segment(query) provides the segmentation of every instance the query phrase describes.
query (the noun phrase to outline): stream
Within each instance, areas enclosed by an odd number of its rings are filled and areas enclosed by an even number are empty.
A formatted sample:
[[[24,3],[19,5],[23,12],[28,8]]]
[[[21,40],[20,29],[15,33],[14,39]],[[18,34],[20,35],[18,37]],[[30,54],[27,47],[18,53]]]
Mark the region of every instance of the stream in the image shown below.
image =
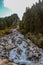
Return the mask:
[[[7,35],[5,35],[5,36],[0,38],[0,58],[7,58],[9,61],[15,63],[12,65],[16,65],[14,64],[19,65],[43,65],[43,51],[40,47],[39,49],[34,43],[33,44],[31,40],[27,39],[24,38],[24,35],[20,34],[21,33],[16,30],[17,29],[12,29],[12,33]]]

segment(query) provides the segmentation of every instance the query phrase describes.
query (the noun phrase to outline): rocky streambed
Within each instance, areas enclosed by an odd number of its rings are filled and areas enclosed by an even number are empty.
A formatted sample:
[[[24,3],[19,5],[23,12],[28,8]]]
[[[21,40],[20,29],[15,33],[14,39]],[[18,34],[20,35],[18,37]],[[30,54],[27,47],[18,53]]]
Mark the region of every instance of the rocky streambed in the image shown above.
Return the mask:
[[[43,65],[43,50],[42,49],[37,47],[37,46],[33,44],[31,40],[27,39],[24,38],[24,35],[20,34],[16,29],[12,29],[12,33],[8,35],[4,35],[6,36],[0,38],[0,59],[2,60],[7,59],[7,63],[6,61],[3,65],[12,65],[10,64],[15,65]],[[1,65],[1,64],[0,63],[0,65]]]

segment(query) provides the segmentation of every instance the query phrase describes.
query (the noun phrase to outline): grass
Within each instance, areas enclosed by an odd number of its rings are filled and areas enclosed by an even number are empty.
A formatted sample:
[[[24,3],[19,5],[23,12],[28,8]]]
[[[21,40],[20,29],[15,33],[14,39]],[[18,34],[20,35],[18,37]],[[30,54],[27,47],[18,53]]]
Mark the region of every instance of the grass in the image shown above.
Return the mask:
[[[39,33],[35,34],[37,33],[30,33],[32,32],[25,33],[27,32],[23,29],[18,31],[20,32],[26,36],[28,36],[26,37],[32,41],[32,42],[38,46],[38,47],[43,48],[43,35]]]
[[[11,33],[11,29],[9,28],[7,28],[3,30],[0,30],[0,37],[5,35],[6,34],[7,34]]]
[[[29,40],[30,39],[34,44],[38,45],[38,47],[43,48],[43,35],[39,33],[37,34],[32,33],[28,32],[27,35]],[[6,34],[10,34],[12,32],[11,29],[12,28],[7,28],[3,30],[0,30],[0,37],[6,35]],[[24,28],[23,30],[18,31],[21,32],[23,34],[25,34]]]
[[[12,28],[17,28],[17,24],[12,25],[11,27],[3,29],[4,30],[0,30],[0,37],[6,35],[4,34],[8,34],[12,32],[11,29]]]
[[[43,48],[43,35],[39,33],[37,34],[28,33],[27,35],[30,40],[37,45],[39,46],[37,47]]]

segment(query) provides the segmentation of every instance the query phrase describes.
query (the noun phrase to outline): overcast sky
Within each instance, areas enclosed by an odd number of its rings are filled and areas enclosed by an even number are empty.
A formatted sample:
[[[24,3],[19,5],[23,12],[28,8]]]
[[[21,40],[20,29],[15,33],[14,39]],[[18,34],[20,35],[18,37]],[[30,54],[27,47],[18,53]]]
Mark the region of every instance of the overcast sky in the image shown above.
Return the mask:
[[[31,7],[33,5],[33,3],[35,4],[36,2],[38,2],[39,0],[0,0],[0,3],[2,3],[2,1],[3,1],[3,5],[4,6],[3,9],[2,9],[1,4],[0,4],[0,14],[2,14],[2,12],[4,13],[5,11],[6,13],[0,16],[6,16],[6,15],[9,15],[13,13],[17,13],[20,18],[21,19],[23,15],[23,14],[25,12],[26,7]],[[2,10],[4,10],[3,12]],[[6,11],[8,11],[7,13]],[[9,10],[10,9],[10,10]],[[2,12],[1,11],[2,11]],[[9,13],[10,12],[10,13]]]

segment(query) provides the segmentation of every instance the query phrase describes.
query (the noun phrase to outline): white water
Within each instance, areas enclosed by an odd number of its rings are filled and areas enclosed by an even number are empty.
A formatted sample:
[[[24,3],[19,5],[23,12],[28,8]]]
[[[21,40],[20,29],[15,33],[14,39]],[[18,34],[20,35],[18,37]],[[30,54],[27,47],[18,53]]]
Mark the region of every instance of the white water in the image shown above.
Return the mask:
[[[27,65],[43,65],[43,52],[41,50],[40,52],[42,55],[40,60],[36,63],[33,61],[27,60],[26,57],[26,52],[25,54],[27,47],[27,43],[26,42],[22,40],[22,43],[20,44],[17,43],[18,40],[20,40],[20,38],[24,38],[24,36],[22,34],[18,33],[17,34],[17,30],[14,36],[15,41],[14,45],[15,44],[18,46],[16,48],[12,49],[9,53],[9,60],[10,60],[16,63],[25,63]],[[21,54],[18,54],[17,52],[17,49],[21,49],[21,51],[22,49]],[[33,51],[33,48],[29,46],[31,51],[32,49]],[[11,39],[9,39],[9,43],[11,43]],[[29,53],[32,55],[32,52]],[[14,34],[15,29],[13,32]],[[30,40],[29,41],[30,43]]]
[[[12,61],[18,65],[21,65],[17,63],[21,63],[21,64],[24,63],[24,65],[43,65],[43,50],[37,47],[37,46],[32,43],[32,41],[29,40],[29,39],[26,39],[24,38],[24,35],[21,34],[15,29],[14,30],[12,29],[13,32],[12,32],[12,34],[7,35],[1,38],[0,40],[0,58],[1,58],[1,56],[4,56],[5,55],[5,56],[8,56],[8,58],[10,61]],[[28,54],[28,56],[31,56],[34,55],[34,53],[38,55],[38,53],[41,53],[41,58],[39,59],[39,61],[35,62],[36,60],[34,60],[33,61],[29,59],[27,59],[28,57],[27,57],[27,54]],[[6,47],[11,49],[10,51],[7,51],[4,49]],[[6,55],[4,53],[6,52]],[[32,59],[33,58],[34,59],[34,57],[31,58]],[[8,45],[6,46],[6,44]],[[3,39],[5,39],[3,40]],[[15,46],[17,46],[15,47]],[[27,50],[27,49],[29,49]],[[7,52],[9,52],[7,53]],[[28,52],[30,52],[28,53]],[[37,53],[37,52],[39,52]],[[8,53],[10,53],[8,54]]]

